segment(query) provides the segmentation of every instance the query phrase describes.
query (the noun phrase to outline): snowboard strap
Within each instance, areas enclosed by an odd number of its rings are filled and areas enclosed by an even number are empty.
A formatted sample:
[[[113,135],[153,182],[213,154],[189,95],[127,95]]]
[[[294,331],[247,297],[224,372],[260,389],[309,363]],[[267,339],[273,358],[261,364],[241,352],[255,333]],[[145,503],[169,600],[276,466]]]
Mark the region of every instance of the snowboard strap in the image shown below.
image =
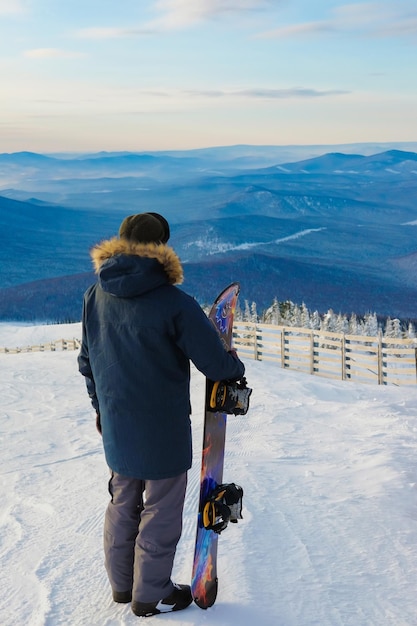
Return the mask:
[[[242,519],[242,507],[243,489],[234,483],[219,485],[212,493],[204,505],[202,511],[202,519],[204,528],[208,530],[212,530],[219,535],[227,526],[229,522],[237,523],[238,519]]]
[[[247,381],[244,377],[239,381],[221,381],[213,382],[209,398],[209,405],[207,408],[212,412],[220,412],[237,415],[245,415],[249,408],[249,399],[252,392],[251,388],[247,387]]]

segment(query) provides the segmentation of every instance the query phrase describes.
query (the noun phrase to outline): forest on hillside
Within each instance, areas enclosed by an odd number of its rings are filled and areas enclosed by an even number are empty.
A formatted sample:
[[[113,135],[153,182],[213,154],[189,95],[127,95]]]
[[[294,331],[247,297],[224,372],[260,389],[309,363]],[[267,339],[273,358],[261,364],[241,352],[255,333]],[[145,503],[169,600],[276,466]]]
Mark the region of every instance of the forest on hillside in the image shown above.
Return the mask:
[[[300,305],[288,300],[280,302],[275,298],[270,306],[258,314],[256,303],[245,300],[243,309],[238,304],[235,316],[236,321],[246,321],[250,322],[304,328],[315,330],[343,333],[349,335],[357,335],[375,337],[379,335],[389,338],[408,338],[412,339],[416,337],[415,326],[412,321],[406,321],[395,318],[380,318],[374,313],[368,313],[362,317],[353,313],[349,316],[339,313],[335,313],[331,308],[325,314],[321,314],[317,311],[311,312],[304,303]]]

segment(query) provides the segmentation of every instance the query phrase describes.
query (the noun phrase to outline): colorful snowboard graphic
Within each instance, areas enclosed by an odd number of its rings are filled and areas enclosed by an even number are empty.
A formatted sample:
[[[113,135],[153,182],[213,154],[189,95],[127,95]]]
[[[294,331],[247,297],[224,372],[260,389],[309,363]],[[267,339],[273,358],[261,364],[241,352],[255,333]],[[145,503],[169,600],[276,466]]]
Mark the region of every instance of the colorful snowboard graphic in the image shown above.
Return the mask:
[[[199,509],[191,588],[194,600],[200,608],[205,609],[213,605],[216,599],[218,586],[217,571],[217,560],[218,534],[212,530],[208,530],[203,526],[202,515],[202,509],[208,497],[218,485],[222,484],[227,415],[220,412],[207,411],[208,395],[212,386],[210,381],[206,381],[206,398],[202,458]],[[226,350],[231,349],[233,320],[239,291],[239,283],[231,283],[216,299],[209,314],[209,318],[215,326]]]

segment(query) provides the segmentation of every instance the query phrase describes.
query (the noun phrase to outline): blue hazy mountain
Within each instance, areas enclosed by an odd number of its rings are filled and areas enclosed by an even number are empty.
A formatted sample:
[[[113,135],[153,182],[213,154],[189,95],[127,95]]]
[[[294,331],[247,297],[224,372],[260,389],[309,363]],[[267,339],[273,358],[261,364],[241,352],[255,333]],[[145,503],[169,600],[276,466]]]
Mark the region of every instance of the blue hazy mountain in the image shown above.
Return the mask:
[[[240,280],[242,298],[255,301],[260,309],[268,306],[274,297],[305,304],[311,309],[364,313],[368,311],[404,318],[416,318],[415,303],[417,288],[417,152],[396,149],[360,154],[351,145],[349,153],[337,152],[315,154],[315,147],[305,147],[302,160],[285,161],[292,148],[235,146],[227,148],[153,154],[107,153],[53,157],[31,153],[0,154],[0,319],[78,319],[83,291],[93,279],[88,251],[96,242],[115,234],[124,215],[148,210],[163,213],[172,224],[171,243],[185,265],[185,288],[202,302],[210,302],[227,281]]]

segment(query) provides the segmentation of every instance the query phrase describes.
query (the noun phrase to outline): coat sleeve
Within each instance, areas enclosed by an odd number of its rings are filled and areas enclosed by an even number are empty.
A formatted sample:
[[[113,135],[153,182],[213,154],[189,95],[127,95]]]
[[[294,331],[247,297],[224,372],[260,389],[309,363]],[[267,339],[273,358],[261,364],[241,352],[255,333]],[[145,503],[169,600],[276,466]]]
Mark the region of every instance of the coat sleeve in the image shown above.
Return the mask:
[[[176,321],[176,342],[185,354],[206,377],[212,380],[238,380],[244,375],[245,369],[244,365],[236,355],[227,352],[224,348],[215,328],[197,302],[189,296],[187,304],[182,310]]]
[[[85,321],[86,310],[85,299],[84,300],[83,308],[82,331],[82,339],[80,352],[78,356],[78,363],[79,371],[85,378],[88,395],[90,397],[93,408],[99,413],[99,406],[94,379],[90,363],[88,345],[88,340]]]

